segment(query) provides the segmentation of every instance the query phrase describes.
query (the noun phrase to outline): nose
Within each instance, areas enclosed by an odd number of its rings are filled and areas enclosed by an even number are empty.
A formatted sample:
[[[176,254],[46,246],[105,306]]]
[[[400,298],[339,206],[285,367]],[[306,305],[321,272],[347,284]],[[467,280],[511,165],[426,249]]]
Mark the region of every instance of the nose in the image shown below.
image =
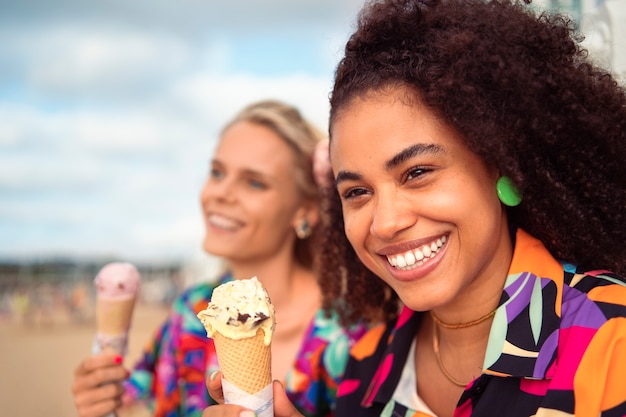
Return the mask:
[[[223,201],[230,201],[233,197],[234,193],[232,184],[225,178],[218,180],[212,178],[208,178],[205,183],[202,190],[201,195],[201,200],[203,204],[205,204],[212,199]]]
[[[414,225],[418,219],[415,213],[415,208],[409,202],[402,199],[393,192],[383,194],[379,193],[373,206],[372,217],[370,228],[370,233],[375,236],[383,240],[393,240],[398,234]]]

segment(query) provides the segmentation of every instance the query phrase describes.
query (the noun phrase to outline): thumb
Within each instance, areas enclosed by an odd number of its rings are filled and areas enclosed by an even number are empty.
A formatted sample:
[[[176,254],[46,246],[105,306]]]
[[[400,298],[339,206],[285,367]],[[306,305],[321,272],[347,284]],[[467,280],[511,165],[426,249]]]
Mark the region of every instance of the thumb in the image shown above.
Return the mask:
[[[274,417],[303,417],[303,415],[299,413],[295,407],[287,397],[285,389],[279,380],[275,380],[273,383],[274,407]]]
[[[220,404],[224,404],[224,397],[222,387],[222,375],[221,371],[213,371],[207,379],[206,382],[206,386],[209,394],[211,398]]]

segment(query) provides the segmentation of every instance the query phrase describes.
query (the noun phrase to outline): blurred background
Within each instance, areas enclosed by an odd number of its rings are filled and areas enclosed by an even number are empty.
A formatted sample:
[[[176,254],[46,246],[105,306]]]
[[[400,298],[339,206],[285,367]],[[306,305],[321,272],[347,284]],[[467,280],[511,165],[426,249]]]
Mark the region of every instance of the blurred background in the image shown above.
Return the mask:
[[[0,415],[15,416],[75,416],[70,395],[72,370],[89,349],[94,330],[92,279],[103,265],[114,260],[134,262],[142,272],[143,286],[134,319],[128,361],[129,367],[166,312],[173,297],[192,282],[215,278],[220,265],[202,252],[203,223],[198,199],[219,128],[243,106],[257,99],[276,98],[295,104],[322,129],[326,129],[329,95],[334,69],[363,0],[232,0],[149,0],[90,2],[78,0],[0,0],[0,257]],[[533,7],[564,10],[580,23],[593,59],[626,80],[626,2],[622,0],[536,0]]]

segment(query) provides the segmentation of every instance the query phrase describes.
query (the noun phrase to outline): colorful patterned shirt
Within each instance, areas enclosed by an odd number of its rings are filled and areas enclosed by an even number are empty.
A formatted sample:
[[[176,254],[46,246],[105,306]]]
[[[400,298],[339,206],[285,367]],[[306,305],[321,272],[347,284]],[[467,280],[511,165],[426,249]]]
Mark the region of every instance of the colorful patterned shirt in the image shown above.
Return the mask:
[[[197,316],[198,312],[205,309],[215,286],[233,278],[225,276],[216,284],[203,283],[192,287],[177,298],[167,319],[148,346],[125,385],[126,396],[134,400],[146,400],[156,417],[200,417],[204,408],[213,403],[208,394],[205,384],[206,379],[213,370],[219,369],[213,341],[207,338],[205,329]],[[342,376],[351,346],[366,330],[364,326],[358,325],[346,330],[339,326],[337,316],[328,318],[321,309],[313,319],[307,330],[295,362],[286,379],[286,390],[291,400],[305,416],[322,416],[331,415],[334,408],[337,386]]]
[[[557,262],[539,241],[519,229],[516,235],[515,250],[498,308],[491,327],[482,374],[467,385],[457,405],[454,417],[479,416],[609,417],[626,415],[626,280],[608,271],[585,271],[570,264]],[[427,406],[417,410],[409,407],[412,398],[404,398],[400,401],[394,395],[423,315],[405,308],[395,322],[371,329],[353,348],[344,379],[339,387],[336,416],[400,416],[433,417]]]

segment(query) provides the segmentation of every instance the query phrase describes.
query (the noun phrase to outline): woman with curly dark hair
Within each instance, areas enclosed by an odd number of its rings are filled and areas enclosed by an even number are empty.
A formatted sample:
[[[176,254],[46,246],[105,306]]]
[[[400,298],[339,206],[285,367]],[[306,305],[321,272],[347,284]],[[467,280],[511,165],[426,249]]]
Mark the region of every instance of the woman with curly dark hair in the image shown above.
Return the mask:
[[[510,1],[457,0],[443,1],[390,0],[365,7],[337,70],[331,101],[330,154],[337,189],[329,206],[329,223],[321,276],[327,307],[340,308],[347,323],[359,318],[391,320],[371,331],[353,350],[353,358],[339,391],[337,414],[380,415],[413,415],[406,410],[432,416],[626,415],[626,284],[618,274],[626,274],[626,93],[608,73],[590,63],[571,22],[564,16],[535,15],[526,3]]]
[[[331,99],[330,156],[335,184],[327,206],[321,277],[326,306],[341,312],[345,325],[363,318],[373,323],[372,329],[355,346],[338,394],[336,416],[624,416],[626,407],[626,280],[618,275],[626,273],[626,92],[608,73],[589,62],[572,22],[564,16],[535,13],[527,4],[512,0],[387,0],[366,5],[338,66]],[[275,416],[293,415],[280,390],[275,389]]]

